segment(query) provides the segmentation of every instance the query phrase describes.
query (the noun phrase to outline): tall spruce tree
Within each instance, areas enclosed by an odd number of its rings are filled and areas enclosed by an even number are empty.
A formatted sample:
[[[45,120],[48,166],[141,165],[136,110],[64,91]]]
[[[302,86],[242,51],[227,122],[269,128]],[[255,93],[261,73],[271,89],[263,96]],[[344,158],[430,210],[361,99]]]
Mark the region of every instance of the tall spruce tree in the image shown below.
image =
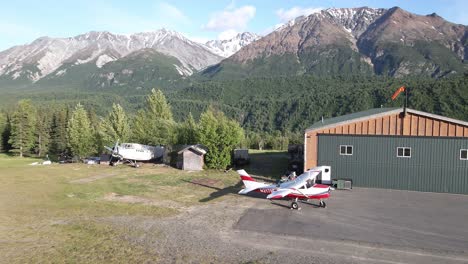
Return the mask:
[[[86,111],[82,105],[78,104],[72,114],[68,122],[67,132],[68,136],[68,145],[73,155],[75,155],[81,158],[85,157],[94,153],[96,149],[95,146],[94,131]]]
[[[151,93],[148,97],[147,95],[145,108],[140,110],[135,117],[133,124],[133,135],[132,139],[140,143],[152,145],[165,144],[172,144],[175,140],[175,133],[176,125],[173,119],[171,108],[166,99],[163,93],[159,90],[152,89]]]
[[[11,136],[11,117],[12,116],[8,115],[6,117],[6,122],[5,126],[2,131],[0,135],[1,136],[2,146],[3,152],[7,152],[11,150],[11,145],[9,142],[9,140]]]
[[[88,111],[88,115],[92,129],[93,133],[93,137],[94,141],[93,144],[95,147],[95,153],[102,153],[104,150],[104,145],[102,135],[99,131],[100,131],[100,126],[101,120],[97,115],[93,108]]]
[[[35,131],[36,113],[36,109],[34,108],[29,100],[20,100],[17,105],[15,110],[12,115],[11,120],[11,134],[8,142],[12,145],[12,151],[19,153],[19,157],[23,157],[23,154],[29,152],[34,145],[35,139],[34,135]]]
[[[7,116],[5,113],[1,112],[0,113],[0,152],[5,152],[5,142],[3,138],[3,135],[7,127]]]
[[[69,114],[68,108],[64,107],[65,108],[61,108],[54,112],[52,119],[51,130],[51,135],[50,152],[56,155],[62,156],[67,154],[67,149],[68,145],[67,138],[68,112]]]
[[[130,127],[128,119],[123,108],[118,104],[113,104],[112,110],[106,118],[101,120],[100,127],[99,131],[103,140],[105,144],[115,143],[116,140],[120,140],[120,142],[125,142],[129,139],[130,135]]]
[[[44,111],[39,111],[38,114],[36,122],[35,135],[35,144],[34,149],[36,154],[40,157],[41,157],[48,153],[50,140],[51,124],[50,117],[48,113]]]
[[[233,149],[240,144],[244,136],[243,130],[237,122],[233,120],[229,120],[221,111],[217,111],[210,108],[201,115],[198,131],[198,141],[202,144],[207,147],[208,150],[205,159],[207,167],[217,169],[224,169],[231,164],[231,154]]]

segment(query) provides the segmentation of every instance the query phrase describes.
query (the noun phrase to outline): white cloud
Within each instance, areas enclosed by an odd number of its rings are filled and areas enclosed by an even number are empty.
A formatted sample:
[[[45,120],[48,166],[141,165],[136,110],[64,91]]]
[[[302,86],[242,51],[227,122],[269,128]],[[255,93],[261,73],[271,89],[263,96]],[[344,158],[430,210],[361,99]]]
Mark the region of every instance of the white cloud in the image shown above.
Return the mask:
[[[308,8],[298,7],[296,6],[286,10],[282,8],[276,11],[276,13],[282,23],[285,23],[300,16],[307,16],[313,13],[314,13],[320,12],[323,8],[319,7],[306,7]]]
[[[218,39],[221,40],[226,40],[234,38],[239,32],[233,29],[228,29],[230,30],[223,31],[218,35]]]
[[[257,9],[253,6],[247,5],[235,9],[231,3],[226,10],[212,14],[210,19],[207,24],[203,26],[204,29],[216,31],[227,30],[242,30],[246,28],[249,21],[254,18]]]

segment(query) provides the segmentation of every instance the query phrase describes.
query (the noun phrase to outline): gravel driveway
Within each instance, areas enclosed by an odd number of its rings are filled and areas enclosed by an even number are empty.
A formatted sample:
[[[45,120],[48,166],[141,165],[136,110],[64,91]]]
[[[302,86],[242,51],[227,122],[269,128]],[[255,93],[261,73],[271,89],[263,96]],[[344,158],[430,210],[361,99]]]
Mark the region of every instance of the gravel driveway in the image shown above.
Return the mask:
[[[149,217],[134,217],[130,216],[106,218],[102,221],[128,229],[127,240],[144,246],[148,251],[161,256],[162,263],[366,263],[468,263],[468,196],[457,195],[357,188],[350,191],[334,191],[328,203],[328,207],[324,209],[301,203],[302,210],[298,211],[287,209],[288,201],[271,203],[267,200],[246,196],[228,194],[229,199],[200,206],[190,207],[177,216],[161,219],[153,219]]]

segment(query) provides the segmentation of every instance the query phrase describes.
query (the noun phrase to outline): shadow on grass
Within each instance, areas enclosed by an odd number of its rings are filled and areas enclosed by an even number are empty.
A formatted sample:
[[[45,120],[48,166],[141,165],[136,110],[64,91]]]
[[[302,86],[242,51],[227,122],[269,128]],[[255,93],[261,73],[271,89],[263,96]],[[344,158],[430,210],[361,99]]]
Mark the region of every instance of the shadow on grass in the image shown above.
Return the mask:
[[[198,183],[186,180],[182,180],[185,182],[196,185],[216,190],[216,191],[210,194],[209,197],[204,198],[199,200],[199,202],[207,202],[223,196],[229,194],[237,194],[237,192],[241,189],[243,185],[241,181],[239,181],[236,185],[223,188],[221,188],[204,184],[200,183]]]

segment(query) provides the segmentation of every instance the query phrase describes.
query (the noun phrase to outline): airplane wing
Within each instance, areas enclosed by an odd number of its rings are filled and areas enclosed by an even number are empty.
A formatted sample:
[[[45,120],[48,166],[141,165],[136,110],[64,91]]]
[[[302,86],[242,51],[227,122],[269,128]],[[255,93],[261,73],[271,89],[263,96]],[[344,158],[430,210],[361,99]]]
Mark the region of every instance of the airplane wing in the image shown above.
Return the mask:
[[[245,188],[239,191],[238,193],[241,194],[246,194],[250,192],[258,189],[260,187],[252,187],[250,188]]]
[[[278,190],[273,192],[267,196],[267,199],[279,199],[283,198],[294,191],[293,189],[280,189]]]
[[[283,183],[280,185],[280,189],[286,189],[290,188],[297,189],[301,188],[304,184],[306,184],[308,180],[312,180],[316,178],[320,173],[322,171],[316,170],[311,170],[305,172],[296,178],[295,180]]]

